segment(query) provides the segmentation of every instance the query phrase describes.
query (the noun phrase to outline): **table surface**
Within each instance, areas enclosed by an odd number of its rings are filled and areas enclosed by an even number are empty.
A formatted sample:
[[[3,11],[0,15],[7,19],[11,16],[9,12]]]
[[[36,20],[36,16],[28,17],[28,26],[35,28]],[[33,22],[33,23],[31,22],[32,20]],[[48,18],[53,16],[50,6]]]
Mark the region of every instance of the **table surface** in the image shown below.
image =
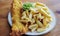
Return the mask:
[[[12,3],[12,0],[0,0],[0,36],[9,36],[9,34],[11,30],[10,30],[10,27],[7,19],[8,12],[10,10],[11,4]],[[60,36],[60,14],[59,13],[60,13],[60,0],[28,0],[28,1],[30,1],[30,2],[36,2],[39,1],[39,2],[42,2],[46,4],[55,13],[56,16],[56,19],[57,19],[57,23],[56,23],[57,24],[56,27],[50,32],[44,35],[41,36]],[[23,2],[26,2],[27,0],[22,0]],[[59,12],[58,12],[59,11]],[[58,12],[58,13],[57,12]]]

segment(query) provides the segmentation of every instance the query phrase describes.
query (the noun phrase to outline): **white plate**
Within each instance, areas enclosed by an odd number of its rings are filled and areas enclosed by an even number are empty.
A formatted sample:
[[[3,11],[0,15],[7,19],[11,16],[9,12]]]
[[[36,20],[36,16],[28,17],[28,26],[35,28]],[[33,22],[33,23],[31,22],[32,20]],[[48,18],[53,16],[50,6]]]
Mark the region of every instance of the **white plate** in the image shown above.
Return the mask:
[[[35,32],[27,32],[26,35],[40,35],[45,34],[49,32],[55,27],[56,23],[56,19],[54,14],[50,9],[50,13],[52,14],[50,14],[53,20],[51,23],[50,21],[49,28],[46,28],[45,31],[39,33]],[[8,16],[8,21],[10,25],[11,27],[12,25],[11,14],[9,11]]]

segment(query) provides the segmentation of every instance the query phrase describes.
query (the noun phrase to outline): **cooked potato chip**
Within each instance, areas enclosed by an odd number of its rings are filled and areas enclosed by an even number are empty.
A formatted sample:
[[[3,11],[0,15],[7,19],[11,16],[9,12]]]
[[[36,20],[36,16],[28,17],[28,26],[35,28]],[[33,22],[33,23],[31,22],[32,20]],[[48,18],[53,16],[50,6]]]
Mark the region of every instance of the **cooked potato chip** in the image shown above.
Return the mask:
[[[42,28],[39,28],[38,27],[37,32],[42,32],[46,29]]]
[[[38,25],[36,24],[32,24],[34,25],[30,25],[29,28],[29,29],[33,29],[38,27]]]

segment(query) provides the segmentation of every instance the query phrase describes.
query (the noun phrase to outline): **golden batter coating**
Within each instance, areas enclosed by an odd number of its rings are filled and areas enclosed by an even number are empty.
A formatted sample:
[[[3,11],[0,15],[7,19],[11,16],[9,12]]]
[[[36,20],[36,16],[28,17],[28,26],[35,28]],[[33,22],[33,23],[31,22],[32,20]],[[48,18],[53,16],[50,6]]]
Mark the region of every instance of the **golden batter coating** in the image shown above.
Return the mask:
[[[15,31],[19,32],[17,31],[25,33],[26,32],[25,29],[24,25],[21,23],[20,22],[20,10],[22,6],[22,2],[19,0],[13,0],[12,7],[12,11],[11,9],[12,13],[11,11],[12,15],[12,33],[13,31],[17,32]]]

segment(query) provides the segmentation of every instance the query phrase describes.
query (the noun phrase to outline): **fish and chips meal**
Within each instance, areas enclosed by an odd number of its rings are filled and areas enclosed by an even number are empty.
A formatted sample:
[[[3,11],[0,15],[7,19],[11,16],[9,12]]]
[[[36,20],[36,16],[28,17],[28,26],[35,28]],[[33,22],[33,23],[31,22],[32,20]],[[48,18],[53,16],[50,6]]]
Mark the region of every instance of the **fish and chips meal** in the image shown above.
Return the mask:
[[[19,35],[24,34],[28,32],[38,32],[39,33],[44,31],[44,29],[48,28],[49,27],[49,24],[52,20],[52,18],[49,12],[49,10],[46,6],[45,4],[38,2],[33,3],[29,2],[22,3],[21,0],[13,0],[12,7],[11,7],[12,21],[12,32],[9,34],[12,36],[21,36]],[[48,26],[48,27],[47,27],[47,26]]]

